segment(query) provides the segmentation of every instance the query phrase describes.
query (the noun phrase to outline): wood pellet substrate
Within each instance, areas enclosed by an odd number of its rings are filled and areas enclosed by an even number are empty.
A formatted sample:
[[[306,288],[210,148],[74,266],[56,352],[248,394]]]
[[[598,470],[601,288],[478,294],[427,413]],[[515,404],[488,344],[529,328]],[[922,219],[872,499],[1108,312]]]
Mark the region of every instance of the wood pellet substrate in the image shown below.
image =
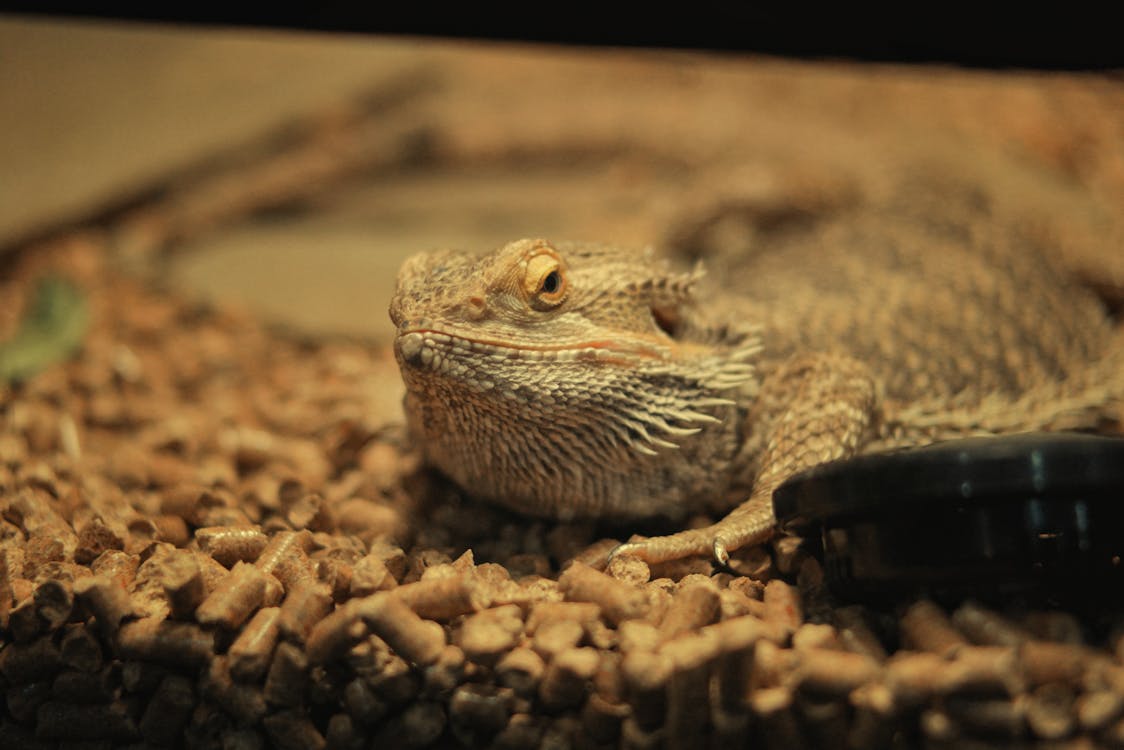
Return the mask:
[[[598,538],[589,524],[549,526],[466,502],[420,470],[379,408],[371,383],[394,372],[387,353],[348,343],[298,343],[233,313],[204,309],[118,277],[103,269],[96,245],[77,242],[58,257],[89,293],[95,323],[79,357],[0,394],[0,675],[4,692],[0,747],[130,746],[337,748],[446,746],[547,747],[851,746],[952,746],[972,738],[999,743],[1066,740],[1124,747],[1124,669],[1120,639],[1090,643],[1080,621],[1063,611],[1008,615],[968,603],[950,612],[924,599],[891,613],[835,604],[826,596],[820,566],[793,538],[743,553],[737,563],[752,575],[714,574],[706,561],[692,560],[654,570],[634,559],[606,560],[615,540]],[[0,316],[9,316],[35,275],[22,266],[0,285]]]

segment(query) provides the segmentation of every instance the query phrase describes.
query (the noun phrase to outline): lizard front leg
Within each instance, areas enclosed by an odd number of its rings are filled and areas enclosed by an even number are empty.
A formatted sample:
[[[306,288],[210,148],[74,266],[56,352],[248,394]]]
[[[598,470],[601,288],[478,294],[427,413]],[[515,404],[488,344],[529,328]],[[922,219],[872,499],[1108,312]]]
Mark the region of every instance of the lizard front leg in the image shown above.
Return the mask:
[[[750,498],[717,523],[707,527],[620,545],[614,554],[635,555],[650,563],[709,553],[721,564],[727,565],[730,551],[765,540],[774,532],[775,524],[772,503],[772,492],[787,478],[800,471],[828,461],[855,455],[871,437],[878,420],[879,404],[874,377],[864,364],[846,356],[830,354],[806,354],[794,356],[763,381],[750,419],[764,419],[767,438]]]

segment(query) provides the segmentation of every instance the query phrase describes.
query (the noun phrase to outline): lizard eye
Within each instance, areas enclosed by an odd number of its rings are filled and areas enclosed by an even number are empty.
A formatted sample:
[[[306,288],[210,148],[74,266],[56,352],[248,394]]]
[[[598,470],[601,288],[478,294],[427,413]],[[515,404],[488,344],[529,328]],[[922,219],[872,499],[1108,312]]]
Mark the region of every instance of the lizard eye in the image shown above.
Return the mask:
[[[567,290],[566,280],[561,261],[554,253],[545,252],[535,255],[527,261],[524,289],[532,306],[540,310],[547,310],[558,306],[564,300]]]

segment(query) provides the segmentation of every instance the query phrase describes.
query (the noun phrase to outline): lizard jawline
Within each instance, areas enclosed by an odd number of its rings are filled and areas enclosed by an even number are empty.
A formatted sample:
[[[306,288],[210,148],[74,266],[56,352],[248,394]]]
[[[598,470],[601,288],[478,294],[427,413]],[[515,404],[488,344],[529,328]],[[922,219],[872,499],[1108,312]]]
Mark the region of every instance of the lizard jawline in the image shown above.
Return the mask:
[[[481,339],[446,333],[431,329],[411,329],[399,334],[395,343],[396,349],[404,361],[414,366],[429,368],[444,359],[444,355],[473,354],[500,354],[527,361],[596,361],[623,364],[637,359],[663,361],[670,358],[671,353],[667,348],[640,344],[605,340],[594,340],[576,344],[519,345],[493,339]]]

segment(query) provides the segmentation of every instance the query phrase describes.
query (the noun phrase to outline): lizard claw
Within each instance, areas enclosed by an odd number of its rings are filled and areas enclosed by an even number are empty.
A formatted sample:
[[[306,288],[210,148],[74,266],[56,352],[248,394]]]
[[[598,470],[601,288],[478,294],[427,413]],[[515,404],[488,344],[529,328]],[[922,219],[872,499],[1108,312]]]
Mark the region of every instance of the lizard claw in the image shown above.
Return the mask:
[[[751,576],[752,574],[741,567],[739,562],[731,558],[730,552],[727,541],[723,537],[719,536],[714,539],[712,546],[713,558],[714,565],[720,570],[738,576]]]
[[[716,537],[713,542],[712,547],[713,558],[716,564],[725,569],[730,569],[730,555],[726,544],[722,537]]]
[[[632,555],[644,560],[645,556],[641,551],[643,547],[643,542],[623,542],[615,547],[609,552],[607,560],[611,562],[617,557],[622,555],[627,556]]]

